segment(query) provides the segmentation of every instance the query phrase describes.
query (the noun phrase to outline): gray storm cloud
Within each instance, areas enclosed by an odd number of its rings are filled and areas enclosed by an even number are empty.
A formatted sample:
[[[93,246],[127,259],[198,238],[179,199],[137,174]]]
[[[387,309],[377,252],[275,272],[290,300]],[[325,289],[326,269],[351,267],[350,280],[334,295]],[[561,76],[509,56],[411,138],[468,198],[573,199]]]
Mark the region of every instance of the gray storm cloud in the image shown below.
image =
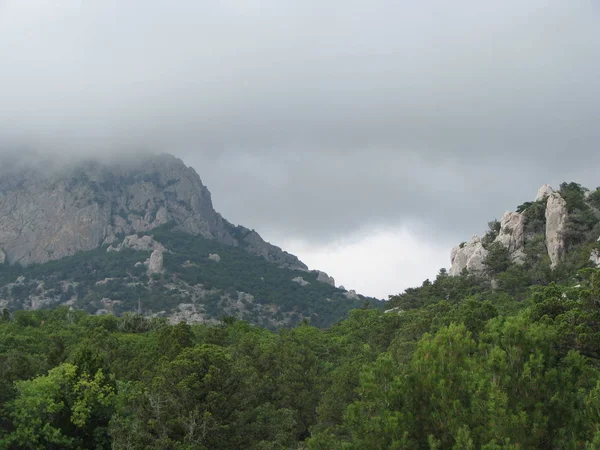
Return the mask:
[[[249,226],[316,240],[374,225],[423,221],[441,233],[464,233],[534,195],[539,184],[574,180],[595,187],[597,175],[590,169],[600,162],[600,26],[600,7],[597,2],[553,0],[487,2],[438,0],[419,2],[336,0],[224,0],[219,2],[102,0],[0,0],[0,142],[4,148],[28,147],[48,151],[89,156],[97,153],[148,150],[175,153],[198,170],[225,216]]]

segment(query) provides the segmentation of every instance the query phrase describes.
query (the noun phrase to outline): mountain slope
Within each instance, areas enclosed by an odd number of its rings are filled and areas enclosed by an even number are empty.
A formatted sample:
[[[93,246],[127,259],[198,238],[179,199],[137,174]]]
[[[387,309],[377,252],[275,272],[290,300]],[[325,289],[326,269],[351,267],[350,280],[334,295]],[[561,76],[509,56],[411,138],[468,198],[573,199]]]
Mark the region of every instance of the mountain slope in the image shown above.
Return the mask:
[[[4,264],[0,265],[0,306],[10,310],[48,308],[64,304],[96,314],[133,312],[192,322],[216,322],[223,316],[230,315],[269,327],[291,326],[306,318],[317,326],[328,326],[340,319],[352,308],[360,306],[367,298],[335,287],[334,280],[322,272],[309,270],[298,258],[263,240],[255,231],[229,223],[214,210],[209,192],[196,172],[171,155],[161,155],[145,160],[126,160],[110,164],[90,162],[43,171],[39,165],[4,165],[0,185],[0,243]]]

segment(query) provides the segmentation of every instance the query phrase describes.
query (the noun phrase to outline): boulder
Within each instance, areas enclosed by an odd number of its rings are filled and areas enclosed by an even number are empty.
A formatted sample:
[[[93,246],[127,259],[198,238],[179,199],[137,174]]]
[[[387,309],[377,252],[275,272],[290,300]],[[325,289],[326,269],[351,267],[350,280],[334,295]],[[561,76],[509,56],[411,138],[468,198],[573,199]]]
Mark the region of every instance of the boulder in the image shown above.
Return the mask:
[[[471,240],[452,249],[451,254],[451,267],[448,273],[451,276],[459,276],[466,267],[468,272],[473,273],[480,274],[484,272],[486,268],[484,262],[488,252],[483,246],[480,239],[477,235],[474,235]]]
[[[545,215],[546,219],[546,245],[552,268],[555,268],[558,263],[562,260],[565,252],[565,245],[564,234],[566,230],[567,219],[568,217],[566,201],[561,197],[559,193],[553,192],[548,198],[546,205]]]

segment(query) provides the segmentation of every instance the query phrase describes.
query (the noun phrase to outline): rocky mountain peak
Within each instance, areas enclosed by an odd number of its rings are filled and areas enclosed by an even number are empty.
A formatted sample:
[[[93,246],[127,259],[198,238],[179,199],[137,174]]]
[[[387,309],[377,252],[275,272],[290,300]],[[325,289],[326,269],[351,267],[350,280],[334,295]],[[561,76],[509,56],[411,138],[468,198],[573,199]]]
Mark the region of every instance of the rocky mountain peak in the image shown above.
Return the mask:
[[[568,218],[567,201],[547,183],[540,187],[533,203],[529,202],[523,205],[524,209],[519,212],[510,211],[505,212],[500,223],[496,222],[498,229],[487,233],[495,233],[490,240],[485,240],[488,246],[490,242],[497,243],[508,249],[512,262],[522,265],[525,261],[525,246],[527,238],[526,228],[528,209],[543,204],[543,232],[545,245],[552,269],[563,259],[566,250],[565,235]],[[485,259],[488,253],[488,247],[476,236],[470,241],[452,249],[450,275],[459,275],[466,268],[469,272],[482,274],[485,270]]]
[[[96,248],[114,242],[120,237],[148,231],[168,223],[180,231],[244,248],[249,252],[283,266],[307,269],[305,265],[294,256],[264,241],[255,231],[231,224],[214,210],[209,190],[205,187],[196,171],[172,155],[163,154],[147,157],[130,157],[111,162],[87,161],[62,165],[54,163],[46,164],[24,162],[12,157],[0,173],[0,249],[9,263],[25,265],[40,263]]]

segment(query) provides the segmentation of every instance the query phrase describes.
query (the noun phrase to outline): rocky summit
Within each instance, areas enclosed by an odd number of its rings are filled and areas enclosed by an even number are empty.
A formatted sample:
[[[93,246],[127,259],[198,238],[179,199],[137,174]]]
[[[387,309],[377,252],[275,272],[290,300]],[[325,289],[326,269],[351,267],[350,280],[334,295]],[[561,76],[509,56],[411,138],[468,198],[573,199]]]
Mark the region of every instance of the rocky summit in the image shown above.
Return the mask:
[[[562,265],[579,266],[579,261],[587,261],[588,265],[600,267],[600,189],[592,191],[575,183],[563,183],[557,191],[547,184],[540,187],[534,201],[527,202],[519,206],[516,211],[505,212],[500,222],[496,220],[489,223],[490,228],[482,239],[475,235],[469,240],[452,249],[449,275],[455,276],[465,273],[492,277],[503,272],[512,265],[523,266],[529,271],[555,269]]]
[[[214,209],[209,191],[196,171],[173,156],[164,154],[149,157],[121,159],[107,163],[88,161],[75,163],[33,162],[14,157],[4,162],[0,169],[0,306],[12,309],[36,309],[66,305],[98,314],[134,312],[169,317],[175,320],[214,321],[225,315],[231,315],[273,327],[293,324],[305,317],[325,326],[342,317],[350,309],[366,299],[360,296],[349,299],[328,274],[311,270],[295,256],[263,240],[256,231],[231,224]]]
[[[104,164],[92,161],[48,170],[39,165],[24,165],[21,161],[19,170],[13,171],[14,165],[5,166],[0,178],[0,248],[8,263],[26,265],[54,260],[116,242],[118,236],[149,231],[164,224],[173,223],[177,228],[190,234],[241,247],[272,262],[288,267],[306,269],[305,265],[296,257],[265,241],[254,231],[230,223],[214,210],[209,192],[196,172],[174,156],[163,154],[154,157],[124,160],[118,163]]]

